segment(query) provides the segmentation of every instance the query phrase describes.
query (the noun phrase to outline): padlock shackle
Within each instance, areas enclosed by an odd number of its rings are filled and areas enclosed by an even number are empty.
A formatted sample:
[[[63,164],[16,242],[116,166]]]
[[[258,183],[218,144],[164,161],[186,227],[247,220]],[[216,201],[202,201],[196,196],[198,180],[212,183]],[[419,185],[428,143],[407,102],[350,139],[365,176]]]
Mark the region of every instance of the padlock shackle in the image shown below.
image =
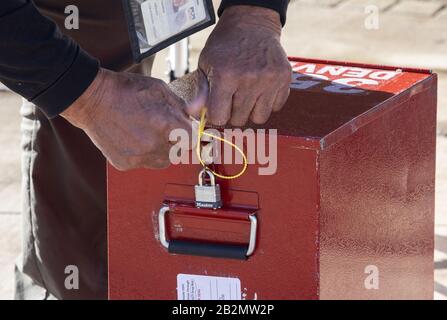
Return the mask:
[[[207,168],[205,166],[199,173],[198,177],[199,185],[203,186],[203,174],[205,174],[205,173],[209,176],[211,185],[214,186],[216,185],[216,182],[214,174]]]
[[[250,236],[248,245],[236,245],[224,244],[208,243],[193,241],[184,241],[174,240],[168,241],[166,234],[166,214],[168,214],[170,210],[169,205],[163,205],[158,214],[159,230],[159,238],[161,245],[171,253],[222,258],[245,260],[252,255],[255,249],[257,237],[257,219],[255,215],[249,215],[250,223]]]

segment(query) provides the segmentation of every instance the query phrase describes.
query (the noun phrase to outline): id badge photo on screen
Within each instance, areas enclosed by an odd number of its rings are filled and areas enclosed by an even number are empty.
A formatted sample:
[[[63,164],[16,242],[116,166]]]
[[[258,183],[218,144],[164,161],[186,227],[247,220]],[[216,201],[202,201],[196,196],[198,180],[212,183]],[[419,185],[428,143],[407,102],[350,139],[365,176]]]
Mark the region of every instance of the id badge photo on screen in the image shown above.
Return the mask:
[[[138,62],[145,58],[154,54],[172,44],[201,30],[215,23],[215,15],[212,0],[123,0],[127,20],[129,28],[130,37],[134,60]]]

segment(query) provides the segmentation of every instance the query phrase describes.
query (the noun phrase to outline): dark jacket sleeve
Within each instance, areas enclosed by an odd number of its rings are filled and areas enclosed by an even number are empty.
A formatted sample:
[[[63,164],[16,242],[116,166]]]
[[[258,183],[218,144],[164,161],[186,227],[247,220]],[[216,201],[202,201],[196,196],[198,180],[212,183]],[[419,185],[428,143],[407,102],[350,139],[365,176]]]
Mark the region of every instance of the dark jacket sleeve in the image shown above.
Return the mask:
[[[41,15],[31,0],[0,0],[0,81],[12,90],[34,103],[49,117],[54,117],[63,111],[69,106],[85,91],[95,78],[99,69],[99,62],[87,54],[72,40],[61,33],[55,23]]]
[[[281,22],[284,27],[286,20],[286,16],[289,0],[222,0],[221,4],[218,10],[219,17],[227,7],[235,5],[250,5],[263,7],[275,10],[280,14]]]

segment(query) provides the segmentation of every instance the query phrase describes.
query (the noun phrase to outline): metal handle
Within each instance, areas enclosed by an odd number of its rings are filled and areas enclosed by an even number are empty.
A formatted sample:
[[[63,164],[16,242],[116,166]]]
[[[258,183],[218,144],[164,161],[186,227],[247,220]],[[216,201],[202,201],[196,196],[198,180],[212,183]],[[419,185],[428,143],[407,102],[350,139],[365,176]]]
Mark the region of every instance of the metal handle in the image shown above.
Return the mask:
[[[168,241],[166,237],[166,229],[165,216],[170,210],[169,206],[165,205],[160,209],[158,217],[159,225],[159,238],[160,242],[169,252],[174,253],[222,258],[245,259],[251,255],[252,255],[255,249],[257,232],[257,219],[254,215],[250,215],[249,218],[251,223],[250,230],[249,246],[216,244],[210,243],[202,243],[191,241],[177,241],[179,240]]]

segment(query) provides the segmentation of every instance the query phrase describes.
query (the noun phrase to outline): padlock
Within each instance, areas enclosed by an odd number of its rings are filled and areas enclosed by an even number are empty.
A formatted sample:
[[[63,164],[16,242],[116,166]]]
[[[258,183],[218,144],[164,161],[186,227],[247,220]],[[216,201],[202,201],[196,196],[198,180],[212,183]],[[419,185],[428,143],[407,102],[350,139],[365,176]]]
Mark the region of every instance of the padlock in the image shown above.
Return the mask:
[[[208,208],[217,209],[222,207],[221,194],[219,185],[215,183],[215,177],[213,173],[205,168],[199,172],[199,184],[195,186],[195,199],[196,207],[201,208]],[[208,175],[210,179],[210,184],[206,186],[203,182],[203,177],[204,173]]]

